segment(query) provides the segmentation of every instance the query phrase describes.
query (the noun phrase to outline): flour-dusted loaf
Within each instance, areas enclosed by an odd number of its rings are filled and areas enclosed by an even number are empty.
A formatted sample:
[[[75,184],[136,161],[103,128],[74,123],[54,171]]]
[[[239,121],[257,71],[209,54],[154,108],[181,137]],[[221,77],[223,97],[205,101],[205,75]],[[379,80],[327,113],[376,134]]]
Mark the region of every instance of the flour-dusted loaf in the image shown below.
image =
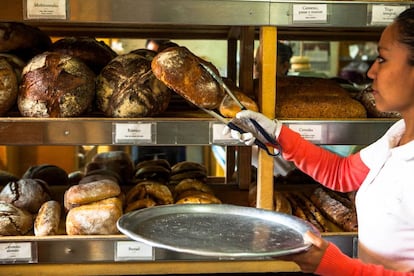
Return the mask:
[[[122,202],[117,196],[92,203],[79,206],[71,209],[66,216],[66,233],[69,235],[107,235],[120,233],[119,232],[116,225],[117,221],[123,214],[122,206]]]
[[[99,74],[103,67],[107,65],[111,60],[117,56],[117,53],[103,41],[99,41],[93,37],[65,37],[54,42],[51,47],[51,51],[58,52],[70,55],[78,58],[81,60],[94,71],[95,74]]]
[[[12,66],[7,58],[0,56],[0,116],[4,115],[15,105],[18,93],[19,86],[18,77],[16,73],[15,68]]]
[[[101,71],[97,79],[96,100],[96,107],[108,117],[124,118],[127,117],[146,117],[156,115],[161,113],[167,109],[171,96],[171,92],[168,87],[156,78],[152,72],[151,67],[151,62],[147,56],[133,53],[129,53],[118,56],[109,62]]]
[[[102,179],[91,182],[75,185],[66,190],[64,197],[64,204],[66,209],[70,209],[76,206],[87,204],[120,195],[121,190],[117,182],[113,181],[109,179]]]
[[[159,53],[155,56],[152,62],[152,68],[154,75],[169,87],[190,102],[199,107],[210,109],[218,108],[224,96],[224,92],[218,84],[213,78],[199,63],[202,63],[208,66],[219,75],[218,71],[213,64],[206,61],[197,56],[185,47],[170,47]]]
[[[23,209],[19,208],[8,202],[0,201],[0,236],[9,236],[24,235],[28,234],[33,227],[33,223],[34,217],[31,213]]]
[[[95,95],[95,75],[91,69],[84,63],[80,60],[72,56],[56,52],[44,52],[31,60],[25,67],[23,71],[22,82],[17,100],[19,110],[22,116],[29,117],[73,117],[82,115],[90,107]]]

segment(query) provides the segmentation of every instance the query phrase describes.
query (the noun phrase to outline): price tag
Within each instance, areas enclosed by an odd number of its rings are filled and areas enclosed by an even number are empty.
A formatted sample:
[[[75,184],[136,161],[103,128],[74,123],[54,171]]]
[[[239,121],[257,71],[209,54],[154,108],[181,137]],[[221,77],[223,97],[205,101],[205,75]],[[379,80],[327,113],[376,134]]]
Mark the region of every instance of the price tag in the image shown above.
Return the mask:
[[[322,126],[320,125],[304,125],[296,124],[292,124],[288,127],[295,131],[299,133],[304,139],[316,142],[318,142],[322,140]]]
[[[117,241],[115,247],[115,261],[141,260],[154,260],[154,252],[153,247],[143,243],[135,241]]]
[[[327,21],[327,4],[294,4],[293,7],[293,22],[299,22],[326,23]]]
[[[387,24],[392,23],[392,22],[396,16],[397,16],[403,11],[408,8],[408,6],[392,5],[372,5],[372,15],[371,24]]]
[[[226,125],[221,123],[212,123],[210,129],[212,129],[212,143],[215,144],[227,144],[225,145],[232,144],[240,144],[239,140],[232,137],[229,132],[227,135],[225,135],[223,134],[223,130]]]
[[[29,19],[68,19],[67,10],[67,0],[25,0],[26,14],[26,18]]]
[[[153,135],[152,130],[155,129],[155,123],[115,123],[113,128],[114,128],[113,138],[115,144],[151,144],[155,143],[154,139],[155,135]]]
[[[35,262],[34,254],[31,242],[10,242],[8,243],[0,243],[0,263],[31,263]]]

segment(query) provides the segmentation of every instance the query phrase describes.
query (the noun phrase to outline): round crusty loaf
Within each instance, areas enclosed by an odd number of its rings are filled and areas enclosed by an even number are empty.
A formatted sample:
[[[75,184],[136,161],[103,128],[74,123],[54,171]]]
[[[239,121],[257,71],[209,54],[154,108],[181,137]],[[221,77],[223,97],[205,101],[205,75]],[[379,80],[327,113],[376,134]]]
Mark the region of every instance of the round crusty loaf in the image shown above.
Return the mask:
[[[30,59],[36,55],[48,50],[52,43],[50,38],[47,34],[36,27],[30,26],[26,24],[17,22],[0,22],[0,52],[6,52],[10,53],[15,54],[26,61]]]
[[[0,200],[5,202],[10,203],[19,208],[24,209],[34,214],[37,213],[42,204],[47,201],[51,199],[49,188],[46,182],[42,180],[38,179],[19,179],[18,181],[14,181],[10,182],[1,190],[0,195]]]
[[[10,203],[5,202],[0,200],[0,236],[2,235],[6,236],[25,235],[32,229],[33,225],[33,215],[25,210],[17,207]]]
[[[105,152],[97,153],[87,165],[85,174],[88,175],[93,171],[101,170],[105,170],[110,171],[118,175],[119,183],[122,185],[129,185],[134,173],[134,165],[130,155],[125,152],[121,151],[109,151]]]
[[[68,175],[64,169],[58,166],[49,164],[39,164],[41,165],[36,165],[29,167],[23,175],[22,178],[40,179],[46,182],[50,186],[65,186],[69,184],[69,180]]]
[[[0,56],[0,116],[2,116],[8,112],[12,108],[16,102],[18,91],[19,84],[18,81],[18,77],[15,70],[6,57]]]
[[[170,47],[159,53],[155,56],[151,64],[154,75],[169,87],[190,102],[199,107],[209,109],[213,109],[218,107],[225,93],[213,78],[200,64],[201,63],[205,64],[219,75],[217,68],[212,64],[198,57],[184,47]]]
[[[81,115],[90,107],[95,95],[95,75],[88,66],[78,59],[69,55],[63,54],[56,52],[45,52],[36,56],[27,64],[23,70],[22,81],[17,101],[19,110],[22,116],[29,117],[73,117]]]
[[[156,115],[166,110],[168,106],[171,96],[171,91],[160,81],[154,76],[151,70],[151,62],[147,58],[137,54],[131,53],[117,56],[103,68],[97,79],[96,100],[97,108],[103,112],[108,117],[116,117],[120,118],[131,117],[144,117]]]
[[[99,74],[103,67],[107,65],[111,60],[117,56],[117,53],[102,41],[99,41],[92,37],[65,37],[53,43],[51,47],[51,51],[58,52],[70,55],[78,58],[91,68],[95,73],[95,74]]]

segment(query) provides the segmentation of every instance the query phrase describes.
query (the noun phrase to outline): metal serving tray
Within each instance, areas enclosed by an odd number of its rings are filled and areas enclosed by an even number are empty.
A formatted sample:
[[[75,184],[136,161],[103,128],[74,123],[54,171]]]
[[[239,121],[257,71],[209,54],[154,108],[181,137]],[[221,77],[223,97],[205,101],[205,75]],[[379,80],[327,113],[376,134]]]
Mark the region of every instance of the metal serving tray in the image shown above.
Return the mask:
[[[225,204],[177,204],[152,207],[126,213],[117,222],[118,229],[130,238],[153,246],[180,252],[206,256],[225,257],[252,257],[281,256],[300,252],[309,248],[310,244],[304,241],[303,234],[308,230],[319,233],[311,224],[294,216],[262,209]]]

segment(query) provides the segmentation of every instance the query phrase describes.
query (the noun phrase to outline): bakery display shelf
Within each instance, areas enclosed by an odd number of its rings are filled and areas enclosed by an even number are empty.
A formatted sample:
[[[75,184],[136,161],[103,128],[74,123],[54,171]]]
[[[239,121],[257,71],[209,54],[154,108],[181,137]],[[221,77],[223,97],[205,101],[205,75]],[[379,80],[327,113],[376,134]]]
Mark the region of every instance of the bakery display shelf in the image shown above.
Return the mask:
[[[308,38],[312,40],[332,37],[336,39],[348,39],[377,40],[380,30],[389,22],[377,22],[372,20],[372,7],[385,5],[402,6],[414,5],[414,1],[320,1],[298,0],[294,1],[260,0],[145,0],[138,1],[130,0],[108,0],[104,1],[94,0],[85,1],[79,0],[68,0],[67,11],[65,19],[55,19],[29,16],[24,1],[4,0],[0,12],[0,21],[20,21],[39,27],[47,33],[53,36],[88,35],[92,33],[97,37],[133,37],[137,38],[160,37],[173,37],[177,39],[201,39],[206,38],[219,39],[239,38],[241,26],[257,26],[256,36],[259,37],[259,26],[278,26],[280,39],[290,39],[294,37]],[[326,5],[326,20],[298,20],[293,17],[295,7],[306,5]],[[353,20],[348,20],[351,13]]]
[[[109,145],[208,145],[213,144],[234,145],[241,144],[232,139],[223,139],[215,137],[221,135],[223,125],[214,119],[199,114],[199,117],[171,117],[143,118],[127,118],[123,119],[86,117],[74,118],[49,118],[45,119],[35,118],[0,118],[0,140],[3,145]],[[314,133],[310,140],[320,144],[340,144],[357,145],[369,143],[380,137],[395,120],[389,119],[362,119],[358,120],[283,120],[283,122],[293,128],[306,127],[305,132],[310,131]],[[129,137],[126,128],[130,128],[138,132],[151,132]],[[297,131],[304,132],[303,128]]]
[[[214,273],[279,272],[298,271],[298,267],[294,263],[274,261],[264,257],[246,258],[224,258],[196,255],[152,247],[142,243],[134,241],[124,235],[66,235],[64,231],[64,220],[62,220],[59,235],[39,237],[31,236],[6,236],[0,237],[0,267],[1,275],[103,275],[171,274],[173,270],[175,274]],[[248,190],[239,190],[236,184],[229,184],[223,185],[217,177],[208,180],[211,184],[215,194],[228,204],[247,206],[248,202]],[[330,240],[340,247],[348,256],[355,256],[355,245],[356,233],[350,232],[331,232],[323,234],[326,239]],[[52,190],[55,198],[63,198],[65,187],[53,185]]]

